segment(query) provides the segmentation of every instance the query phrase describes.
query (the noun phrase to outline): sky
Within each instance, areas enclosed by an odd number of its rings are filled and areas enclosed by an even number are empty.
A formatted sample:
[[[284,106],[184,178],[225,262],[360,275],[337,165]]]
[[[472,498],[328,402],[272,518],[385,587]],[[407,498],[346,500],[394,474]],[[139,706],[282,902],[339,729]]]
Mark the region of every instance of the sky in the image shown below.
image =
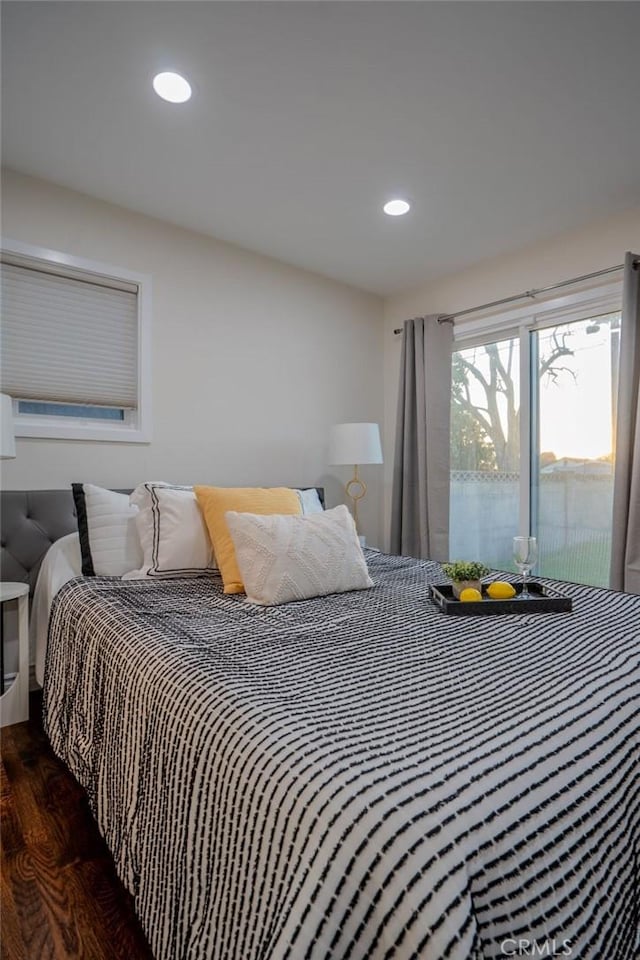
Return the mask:
[[[552,451],[558,459],[565,457],[596,459],[610,453],[612,449],[612,425],[611,416],[612,402],[610,324],[607,317],[601,319],[600,330],[587,333],[587,329],[596,325],[594,321],[569,324],[560,329],[572,331],[566,342],[575,355],[562,361],[575,372],[575,380],[567,373],[561,373],[555,384],[544,378],[540,391],[540,431],[541,451]],[[542,356],[550,338],[548,332],[541,332],[540,337],[540,351]]]

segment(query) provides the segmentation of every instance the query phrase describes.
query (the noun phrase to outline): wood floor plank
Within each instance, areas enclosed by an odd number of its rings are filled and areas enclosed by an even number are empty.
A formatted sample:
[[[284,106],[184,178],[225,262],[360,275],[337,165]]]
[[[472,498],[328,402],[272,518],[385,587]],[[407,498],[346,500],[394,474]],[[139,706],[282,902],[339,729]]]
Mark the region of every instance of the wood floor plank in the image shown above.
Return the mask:
[[[38,867],[37,857],[34,870],[34,860],[31,849],[26,849],[10,858],[3,859],[3,871],[7,872],[13,895],[17,919],[26,956],[30,960],[40,957],[53,960],[57,955],[52,939],[48,914],[41,896],[36,874]]]
[[[51,752],[45,737],[32,733],[27,725],[17,725],[11,728],[7,744],[3,748],[3,759],[23,822],[23,834],[27,842],[39,843],[45,836],[56,852],[60,866],[79,857],[104,856],[104,846],[93,824],[85,795],[81,787]],[[66,811],[63,819],[59,814],[61,810]]]
[[[0,773],[0,820],[2,847],[2,960],[154,960],[133,910],[133,902],[117,877],[113,861],[91,815],[84,791],[63,764],[55,757],[41,728],[39,697],[32,697],[30,722],[3,728]]]
[[[11,883],[3,861],[3,867],[0,877],[0,901],[1,921],[0,956],[1,960],[28,960],[12,889]]]
[[[2,846],[3,854],[9,856],[24,849],[25,844],[22,829],[8,775],[3,762],[0,766],[0,833],[2,840]]]

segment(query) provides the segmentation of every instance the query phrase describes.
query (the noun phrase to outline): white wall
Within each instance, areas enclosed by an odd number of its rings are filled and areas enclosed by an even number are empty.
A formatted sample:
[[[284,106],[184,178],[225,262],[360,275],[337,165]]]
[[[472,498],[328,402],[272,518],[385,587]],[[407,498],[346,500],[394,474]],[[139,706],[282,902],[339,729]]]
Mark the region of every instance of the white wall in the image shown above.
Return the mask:
[[[153,275],[153,442],[144,445],[17,439],[17,460],[3,462],[2,481],[4,489],[62,487],[77,479],[123,488],[146,478],[226,484],[323,483],[330,503],[339,502],[350,470],[326,465],[328,425],[347,420],[378,420],[382,426],[385,464],[361,469],[369,489],[361,510],[362,527],[371,542],[386,547],[388,538],[400,340],[392,331],[408,317],[435,312],[453,312],[620,263],[627,249],[640,250],[640,209],[609,218],[390,298],[383,307],[378,298],[264,257],[41,181],[4,171],[2,233],[9,237]]]
[[[520,250],[508,256],[482,262],[470,269],[438,279],[410,292],[390,298],[385,304],[384,337],[384,389],[385,405],[383,426],[384,438],[384,546],[388,545],[390,514],[393,456],[401,339],[392,333],[408,318],[435,313],[453,313],[475,306],[613,266],[622,262],[626,251],[640,252],[640,208],[625,214],[591,223],[580,230],[572,231]]]
[[[15,172],[3,171],[2,232],[5,237],[150,274],[153,281],[153,441],[147,444],[17,439],[17,459],[3,462],[2,484],[5,489],[61,488],[76,480],[123,488],[147,479],[227,485],[278,484],[325,485],[329,504],[341,502],[349,468],[327,467],[328,426],[338,421],[383,420],[383,307],[381,299],[293,267]],[[370,490],[361,510],[361,527],[371,543],[378,543],[381,535],[382,468],[362,468]]]

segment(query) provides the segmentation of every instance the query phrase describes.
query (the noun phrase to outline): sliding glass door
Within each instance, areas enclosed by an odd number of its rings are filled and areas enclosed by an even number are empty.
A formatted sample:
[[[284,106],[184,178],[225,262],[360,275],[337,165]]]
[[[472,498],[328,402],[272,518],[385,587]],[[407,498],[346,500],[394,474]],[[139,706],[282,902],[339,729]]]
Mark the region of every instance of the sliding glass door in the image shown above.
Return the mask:
[[[540,557],[535,573],[555,578],[603,586],[608,585],[613,481],[613,469],[620,313],[609,313],[567,322],[521,325],[518,334],[459,349],[454,352],[451,418],[451,483],[450,558],[455,559],[478,559],[500,569],[512,570],[511,539],[517,532],[538,536]]]
[[[537,570],[539,574],[566,580],[603,586],[608,586],[611,540],[615,409],[617,384],[620,314],[611,314],[557,326],[532,334],[532,358],[538,373],[532,379],[533,462],[532,466],[531,507],[532,530],[538,538],[540,558]]]

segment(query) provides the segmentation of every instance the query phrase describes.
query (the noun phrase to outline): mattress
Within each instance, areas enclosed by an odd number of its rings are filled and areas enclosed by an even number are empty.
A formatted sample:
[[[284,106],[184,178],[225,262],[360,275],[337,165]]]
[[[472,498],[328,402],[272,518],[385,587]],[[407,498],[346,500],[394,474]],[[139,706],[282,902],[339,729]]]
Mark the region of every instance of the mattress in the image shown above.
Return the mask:
[[[225,596],[218,578],[148,582],[78,578],[64,585],[53,604],[43,694],[45,727],[54,748],[81,782],[157,960],[340,960],[344,958],[470,960],[522,955],[523,944],[541,956],[627,960],[637,955],[640,908],[640,597],[557,583],[573,600],[573,613],[458,618],[441,615],[427,598],[429,584],[443,580],[439,565],[366,551],[374,588],[270,608],[253,607],[243,596]]]

